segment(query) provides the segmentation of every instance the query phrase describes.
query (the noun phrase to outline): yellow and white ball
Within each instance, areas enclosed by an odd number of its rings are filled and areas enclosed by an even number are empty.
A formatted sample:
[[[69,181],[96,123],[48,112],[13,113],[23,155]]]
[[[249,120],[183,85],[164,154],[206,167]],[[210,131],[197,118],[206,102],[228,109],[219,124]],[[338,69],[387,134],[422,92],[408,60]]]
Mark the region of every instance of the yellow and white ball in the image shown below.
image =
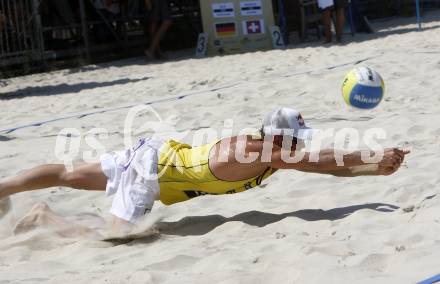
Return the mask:
[[[362,109],[372,109],[379,105],[383,98],[385,89],[384,82],[379,73],[368,67],[360,67],[352,70],[345,76],[342,88],[343,97],[346,103],[351,106]]]

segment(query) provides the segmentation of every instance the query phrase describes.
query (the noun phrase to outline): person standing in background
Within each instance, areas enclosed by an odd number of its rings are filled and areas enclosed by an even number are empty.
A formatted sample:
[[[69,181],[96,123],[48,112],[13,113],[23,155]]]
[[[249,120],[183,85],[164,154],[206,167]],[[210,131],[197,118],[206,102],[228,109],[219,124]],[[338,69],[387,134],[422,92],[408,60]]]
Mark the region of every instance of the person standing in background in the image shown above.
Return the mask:
[[[117,19],[120,14],[121,10],[118,0],[92,0],[93,6],[96,10],[98,20],[100,23],[96,25],[95,33],[96,41],[99,43],[106,43],[115,39],[111,28],[116,32],[118,29]],[[104,19],[107,23],[103,22]]]
[[[162,39],[172,24],[171,15],[169,7],[169,4],[167,0],[145,0],[145,5],[147,10],[150,11],[149,27],[149,31],[151,42],[149,46],[145,51],[145,56],[149,59],[162,59],[163,57],[160,48],[160,43]]]
[[[337,42],[342,42],[342,37],[345,21],[345,9],[348,4],[348,0],[318,0],[318,5],[322,13],[322,21],[324,25],[325,39],[324,43],[331,43],[332,41],[331,23],[332,19],[332,11],[335,10],[336,14],[336,23],[335,25]]]

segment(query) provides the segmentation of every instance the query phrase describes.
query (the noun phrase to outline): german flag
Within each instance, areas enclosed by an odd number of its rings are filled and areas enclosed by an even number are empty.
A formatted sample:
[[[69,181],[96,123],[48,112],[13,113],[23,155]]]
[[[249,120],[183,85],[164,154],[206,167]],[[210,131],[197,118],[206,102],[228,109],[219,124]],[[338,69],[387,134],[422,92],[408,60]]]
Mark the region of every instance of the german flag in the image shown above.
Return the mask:
[[[228,37],[235,36],[236,34],[236,29],[234,21],[229,23],[219,23],[215,24],[215,28],[217,36],[218,37]]]

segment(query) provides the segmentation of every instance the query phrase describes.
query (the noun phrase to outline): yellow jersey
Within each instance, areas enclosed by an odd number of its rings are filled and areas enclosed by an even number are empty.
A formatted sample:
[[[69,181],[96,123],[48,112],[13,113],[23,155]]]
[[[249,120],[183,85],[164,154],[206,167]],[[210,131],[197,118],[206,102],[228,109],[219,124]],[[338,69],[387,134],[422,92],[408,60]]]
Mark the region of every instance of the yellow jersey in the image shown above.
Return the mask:
[[[214,176],[209,167],[209,155],[211,148],[219,141],[204,145],[195,147],[172,140],[167,140],[161,148],[158,163],[158,169],[160,192],[160,200],[167,205],[183,201],[206,194],[218,195],[223,194],[231,194],[245,191],[261,184],[262,181],[267,178],[276,171],[269,167],[261,175],[248,179],[237,181],[227,181],[221,180]]]

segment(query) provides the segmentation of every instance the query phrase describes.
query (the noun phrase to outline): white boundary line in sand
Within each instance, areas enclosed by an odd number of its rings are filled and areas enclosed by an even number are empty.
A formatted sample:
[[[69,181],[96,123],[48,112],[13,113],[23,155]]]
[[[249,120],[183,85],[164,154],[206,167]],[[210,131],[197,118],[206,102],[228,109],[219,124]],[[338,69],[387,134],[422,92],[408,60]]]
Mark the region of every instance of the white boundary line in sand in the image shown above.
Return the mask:
[[[231,88],[240,85],[244,83],[250,83],[250,81],[240,81],[221,86],[199,91],[183,94],[176,96],[171,96],[164,98],[150,101],[138,104],[133,104],[122,106],[113,107],[107,108],[91,111],[73,114],[52,119],[43,120],[38,122],[33,122],[13,127],[9,127],[2,129],[0,129],[0,133],[8,134],[24,128],[37,127],[47,123],[75,118],[81,118],[87,116],[130,108],[139,105],[151,105],[169,101],[179,100],[191,96],[198,95],[207,93],[211,93],[216,91]],[[374,58],[380,57],[382,55],[375,55],[377,56],[372,56],[359,60],[352,61],[344,63],[311,70],[301,71],[295,72],[288,74],[284,75],[280,75],[279,78],[285,78],[307,74],[318,71],[324,71],[331,70],[342,67],[352,65],[356,65],[364,62]]]
[[[190,93],[186,94],[182,94],[177,96],[171,96],[167,97],[142,103],[106,108],[93,111],[87,112],[78,113],[60,117],[27,124],[22,125],[10,128],[0,129],[0,133],[5,133],[7,134],[23,128],[36,127],[40,126],[40,125],[52,122],[74,118],[80,118],[96,114],[104,113],[124,109],[131,108],[138,105],[150,105],[170,101],[182,99],[190,96],[202,94],[216,91],[233,87],[237,85],[242,84],[240,82],[231,84],[213,88],[207,90],[203,90]]]

